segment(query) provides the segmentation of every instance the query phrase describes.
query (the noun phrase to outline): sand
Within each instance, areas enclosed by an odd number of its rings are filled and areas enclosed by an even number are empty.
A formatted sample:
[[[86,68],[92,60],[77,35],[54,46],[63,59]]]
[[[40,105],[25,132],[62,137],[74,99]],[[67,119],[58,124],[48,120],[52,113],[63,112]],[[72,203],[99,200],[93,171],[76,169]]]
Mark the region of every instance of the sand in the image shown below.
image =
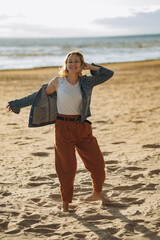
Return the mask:
[[[28,128],[28,119],[30,107],[22,109],[19,115],[7,112],[6,107],[8,101],[20,98],[37,90],[45,83],[58,74],[58,68],[44,68],[29,70],[20,70],[0,71],[0,95],[1,99],[0,116],[1,121],[0,140],[0,239],[11,240],[39,239],[66,240],[77,240],[81,239],[98,240],[160,240],[160,112],[160,60],[142,62],[107,64],[108,68],[114,70],[115,74],[111,80],[94,88],[91,107],[92,111],[93,133],[97,138],[105,160],[106,168],[106,180],[104,186],[104,192],[111,200],[119,202],[119,206],[102,207],[100,201],[90,202],[85,200],[92,192],[92,185],[89,173],[85,169],[81,159],[77,156],[78,164],[72,208],[69,213],[62,213],[59,209],[61,202],[59,187],[59,182],[56,175],[54,164],[54,125],[37,128]]]

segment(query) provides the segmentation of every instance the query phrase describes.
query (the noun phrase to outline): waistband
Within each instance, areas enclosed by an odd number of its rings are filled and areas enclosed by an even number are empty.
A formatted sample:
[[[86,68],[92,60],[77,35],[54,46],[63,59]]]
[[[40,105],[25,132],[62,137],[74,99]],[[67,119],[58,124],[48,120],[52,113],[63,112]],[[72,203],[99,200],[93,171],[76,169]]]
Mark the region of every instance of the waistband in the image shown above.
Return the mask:
[[[75,123],[80,122],[81,122],[81,115],[68,115],[58,114],[57,119],[59,120],[66,121],[77,122]]]

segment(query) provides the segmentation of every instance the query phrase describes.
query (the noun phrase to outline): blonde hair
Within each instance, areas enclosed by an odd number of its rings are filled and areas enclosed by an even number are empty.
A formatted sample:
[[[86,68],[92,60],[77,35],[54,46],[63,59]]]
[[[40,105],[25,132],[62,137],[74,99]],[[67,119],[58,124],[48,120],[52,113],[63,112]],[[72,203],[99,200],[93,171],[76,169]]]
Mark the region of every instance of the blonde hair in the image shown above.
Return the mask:
[[[62,68],[61,67],[59,73],[61,77],[65,77],[68,76],[67,63],[68,59],[71,55],[75,55],[79,56],[81,63],[82,68],[84,68],[83,67],[85,64],[84,57],[80,51],[76,50],[76,51],[69,52],[66,57],[64,61],[64,64]],[[80,75],[79,73],[79,76],[83,76],[82,71],[81,69]]]

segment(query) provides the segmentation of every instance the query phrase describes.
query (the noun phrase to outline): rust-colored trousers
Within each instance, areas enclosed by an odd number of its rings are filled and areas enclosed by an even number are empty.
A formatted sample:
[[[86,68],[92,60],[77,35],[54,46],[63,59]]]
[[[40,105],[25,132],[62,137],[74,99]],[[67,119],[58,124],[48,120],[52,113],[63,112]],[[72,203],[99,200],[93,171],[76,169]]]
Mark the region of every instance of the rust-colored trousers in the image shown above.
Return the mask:
[[[75,153],[75,149],[76,149],[82,160],[87,170],[90,172],[92,180],[94,190],[97,192],[101,192],[102,188],[105,178],[105,167],[104,160],[96,139],[92,134],[92,129],[91,125],[87,122],[77,122],[79,123],[74,122],[59,120],[57,118],[55,125],[55,164],[56,170],[60,183],[61,196],[63,201],[70,203],[72,202],[74,181],[77,167],[77,162]],[[69,115],[64,115],[60,114],[58,115],[66,118],[68,117],[72,118],[77,116]]]

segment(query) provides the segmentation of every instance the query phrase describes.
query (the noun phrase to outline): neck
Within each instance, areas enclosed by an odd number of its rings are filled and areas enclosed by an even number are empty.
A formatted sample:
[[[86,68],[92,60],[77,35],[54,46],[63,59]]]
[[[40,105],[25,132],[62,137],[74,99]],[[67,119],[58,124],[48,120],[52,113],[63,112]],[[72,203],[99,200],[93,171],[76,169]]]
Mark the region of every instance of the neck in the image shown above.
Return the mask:
[[[78,81],[78,75],[76,74],[69,74],[66,78],[68,81],[69,82],[72,84],[76,84]]]

